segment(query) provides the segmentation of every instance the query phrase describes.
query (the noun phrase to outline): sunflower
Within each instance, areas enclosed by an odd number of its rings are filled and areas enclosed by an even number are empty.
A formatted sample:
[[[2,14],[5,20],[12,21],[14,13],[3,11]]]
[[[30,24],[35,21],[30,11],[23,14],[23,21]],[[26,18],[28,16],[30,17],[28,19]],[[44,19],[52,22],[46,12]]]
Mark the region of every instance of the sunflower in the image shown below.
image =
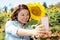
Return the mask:
[[[44,6],[41,5],[39,1],[38,3],[28,3],[27,5],[30,11],[31,16],[30,19],[31,21],[32,19],[40,21],[41,17],[45,16],[45,11],[46,13]]]
[[[5,14],[7,18],[8,16],[10,18],[12,13],[10,12],[9,12]]]
[[[53,10],[60,10],[60,8],[59,8],[55,6],[52,7],[48,9]]]
[[[2,17],[3,16],[0,12],[0,17]]]

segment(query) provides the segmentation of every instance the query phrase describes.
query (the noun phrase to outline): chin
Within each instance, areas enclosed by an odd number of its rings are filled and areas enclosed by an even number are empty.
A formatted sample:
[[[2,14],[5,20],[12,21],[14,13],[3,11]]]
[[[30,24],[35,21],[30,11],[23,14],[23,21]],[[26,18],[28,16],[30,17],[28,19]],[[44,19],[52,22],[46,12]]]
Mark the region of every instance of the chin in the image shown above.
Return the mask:
[[[28,22],[23,22],[23,24],[26,24]]]

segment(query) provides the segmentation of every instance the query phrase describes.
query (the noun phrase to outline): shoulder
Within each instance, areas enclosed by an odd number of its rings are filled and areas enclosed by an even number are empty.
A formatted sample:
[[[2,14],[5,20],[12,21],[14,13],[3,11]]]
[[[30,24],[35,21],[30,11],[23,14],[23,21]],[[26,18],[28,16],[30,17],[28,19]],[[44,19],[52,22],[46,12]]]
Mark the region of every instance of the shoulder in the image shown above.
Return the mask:
[[[6,25],[12,25],[17,24],[17,21],[14,21],[10,20],[6,22]]]
[[[5,23],[20,23],[18,21],[14,20],[13,21],[11,20],[10,20]]]
[[[6,25],[12,26],[10,25],[19,26],[20,26],[20,23],[18,21],[14,20],[15,21],[10,20],[6,22]]]
[[[7,24],[13,24],[15,22],[10,20],[5,23]]]

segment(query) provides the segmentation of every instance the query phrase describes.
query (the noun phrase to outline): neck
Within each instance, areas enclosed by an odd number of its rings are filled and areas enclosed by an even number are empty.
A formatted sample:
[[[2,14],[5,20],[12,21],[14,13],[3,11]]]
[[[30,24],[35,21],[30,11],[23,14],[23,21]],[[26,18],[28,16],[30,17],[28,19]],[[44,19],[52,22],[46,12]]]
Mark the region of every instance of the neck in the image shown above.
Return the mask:
[[[21,26],[24,27],[25,23],[21,23],[20,21]]]
[[[22,28],[24,28],[24,25],[26,24],[21,23]]]
[[[25,23],[21,23],[19,20],[18,22],[22,25],[20,26],[24,27]]]

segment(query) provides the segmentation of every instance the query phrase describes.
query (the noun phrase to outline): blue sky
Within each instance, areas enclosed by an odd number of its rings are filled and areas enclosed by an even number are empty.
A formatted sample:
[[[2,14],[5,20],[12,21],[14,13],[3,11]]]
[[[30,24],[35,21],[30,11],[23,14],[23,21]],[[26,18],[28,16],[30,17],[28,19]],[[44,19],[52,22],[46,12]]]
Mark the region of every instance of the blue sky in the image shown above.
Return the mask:
[[[40,2],[42,5],[44,1],[45,2],[46,2],[48,7],[50,5],[52,4],[53,4],[53,5],[58,3],[59,1],[60,3],[60,0],[0,0],[0,8],[4,7],[5,5],[9,7],[9,8],[17,6],[19,4],[25,4],[29,3]]]

